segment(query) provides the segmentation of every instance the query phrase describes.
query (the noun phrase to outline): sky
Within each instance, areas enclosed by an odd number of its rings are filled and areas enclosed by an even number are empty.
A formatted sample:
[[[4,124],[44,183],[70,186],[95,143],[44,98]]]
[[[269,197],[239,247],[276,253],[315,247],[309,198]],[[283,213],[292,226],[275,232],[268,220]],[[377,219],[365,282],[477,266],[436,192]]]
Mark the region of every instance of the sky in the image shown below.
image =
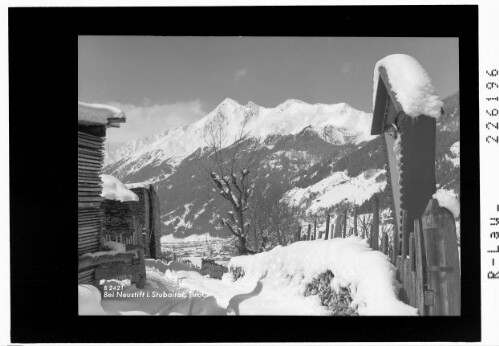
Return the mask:
[[[170,128],[194,122],[207,114],[226,98],[231,98],[243,105],[250,101],[265,107],[274,107],[289,99],[297,99],[310,103],[321,103],[330,104],[344,102],[359,110],[372,113],[373,70],[377,61],[388,55],[399,53],[411,55],[419,61],[428,73],[438,94],[443,98],[459,91],[458,56],[458,38],[408,38],[316,37],[164,37],[142,36],[79,36],[78,41],[78,97],[81,102],[108,104],[119,107],[127,114],[127,122],[118,129],[111,129],[107,134],[110,150],[136,138],[156,134]]]

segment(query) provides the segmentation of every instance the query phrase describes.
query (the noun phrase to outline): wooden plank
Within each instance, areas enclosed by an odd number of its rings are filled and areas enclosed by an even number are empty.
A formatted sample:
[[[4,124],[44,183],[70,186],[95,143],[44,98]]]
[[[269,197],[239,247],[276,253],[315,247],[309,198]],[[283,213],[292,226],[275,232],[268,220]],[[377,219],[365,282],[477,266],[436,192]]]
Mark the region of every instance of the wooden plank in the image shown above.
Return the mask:
[[[102,167],[103,163],[103,160],[101,159],[93,158],[83,157],[83,155],[78,155],[78,160],[79,166],[84,164],[98,167]]]
[[[105,141],[97,137],[92,138],[88,138],[84,136],[78,136],[78,140],[79,142],[81,141],[87,143],[93,144],[97,144],[102,146],[104,142]]]
[[[100,225],[94,225],[96,226],[90,225],[92,226],[86,226],[78,227],[78,234],[82,234],[87,233],[94,231],[96,232],[100,231],[101,227]]]
[[[80,249],[92,247],[96,246],[98,247],[100,241],[101,240],[96,237],[95,238],[90,240],[88,239],[84,239],[78,240],[78,248]]]
[[[95,266],[94,268],[87,269],[83,271],[79,272],[78,273],[78,279],[87,277],[92,276],[93,276],[95,270]]]
[[[96,149],[97,150],[102,149],[102,144],[99,144],[88,141],[86,141],[82,139],[78,139],[78,146],[81,147],[85,148]]]
[[[78,245],[79,247],[83,247],[88,245],[93,244],[100,242],[100,238],[97,236],[93,238],[92,237],[86,238],[79,238],[78,241]]]
[[[84,211],[88,211],[97,210],[95,209],[80,209],[78,213],[78,221],[96,220],[100,220],[103,218],[104,214],[102,213],[84,213]]]
[[[78,225],[84,226],[95,225],[99,225],[99,226],[103,224],[103,220],[102,219],[97,217],[93,217],[93,218],[82,219],[78,218]]]
[[[93,172],[99,172],[101,169],[101,167],[88,164],[84,164],[80,163],[78,166],[78,172],[84,173]]]
[[[78,156],[85,157],[96,160],[103,161],[104,159],[104,154],[101,152],[97,150],[93,149],[78,147]]]
[[[413,272],[417,271],[416,270],[415,248],[415,247],[414,232],[410,234],[409,239],[409,252],[410,270]]]
[[[386,255],[388,255],[388,234],[385,232],[383,232],[381,243],[381,252],[382,252]]]
[[[78,197],[78,202],[101,202],[105,199],[104,198],[99,196],[94,196],[96,197]]]
[[[329,211],[326,216],[326,228],[325,239],[326,241],[329,237],[330,223],[330,216]]]
[[[102,188],[100,187],[78,187],[78,191],[81,191],[92,192],[100,194],[102,190]]]
[[[94,150],[86,148],[78,148],[78,157],[80,158],[84,158],[92,160],[103,161],[104,157],[103,153],[102,152],[98,150]]]
[[[101,193],[94,191],[78,191],[78,196],[85,197],[90,197],[92,196],[97,197],[101,197],[100,195]]]
[[[86,178],[78,177],[78,186],[82,186],[83,187],[87,186],[91,187],[100,186],[101,184],[101,182],[96,179],[90,179]]]
[[[348,209],[345,209],[344,211],[343,226],[343,230],[342,237],[345,238],[346,238],[347,232],[347,225],[348,213]]]
[[[97,244],[88,246],[83,246],[80,248],[78,248],[78,255],[81,255],[85,253],[93,253],[99,251],[99,245]]]
[[[149,189],[150,196],[151,200],[152,224],[154,237],[155,247],[155,251],[154,258],[159,258],[161,255],[161,226],[162,228],[161,219],[161,207],[158,194],[157,194],[156,190],[152,184]]]
[[[98,208],[101,204],[101,202],[79,202],[78,204],[78,208]]]
[[[98,243],[96,244],[82,244],[82,245],[78,247],[78,255],[81,255],[85,253],[93,253],[99,251],[99,245]]]
[[[108,118],[108,123],[112,124],[113,123],[125,123],[126,121],[126,119],[124,118]]]
[[[461,285],[460,268],[458,254],[457,238],[455,230],[455,221],[451,213],[446,209],[440,207],[437,200],[431,199],[425,211],[422,219],[423,231],[425,240],[426,260],[430,289],[434,291],[434,306],[430,307],[430,314],[435,315],[458,316],[461,312]]]
[[[332,232],[333,234],[333,238],[340,238],[342,235],[343,213],[337,212],[336,215],[337,216],[335,222],[334,228]]]
[[[377,195],[373,195],[373,227],[371,236],[372,248],[374,250],[378,250],[379,248],[379,199]]]
[[[428,309],[424,303],[424,289],[426,285],[427,280],[425,274],[425,265],[426,265],[422,227],[421,219],[416,219],[414,222],[414,245],[415,259],[414,257],[415,265],[415,282],[416,304],[420,316],[428,315]]]
[[[357,214],[358,214],[357,206],[354,206],[354,226],[353,228],[354,236],[358,236],[357,221],[357,216],[358,218]]]
[[[87,138],[85,139],[96,141],[102,141],[102,142],[106,139],[103,137],[101,137],[90,134],[85,132],[79,131],[78,132],[78,137]]]
[[[79,233],[78,236],[78,240],[86,240],[91,238],[94,239],[100,239],[100,233],[98,232],[89,232],[85,233]]]
[[[78,221],[80,222],[91,221],[99,221],[103,220],[104,215],[103,214],[95,213],[80,213],[80,211],[94,210],[96,209],[79,209],[78,217]]]

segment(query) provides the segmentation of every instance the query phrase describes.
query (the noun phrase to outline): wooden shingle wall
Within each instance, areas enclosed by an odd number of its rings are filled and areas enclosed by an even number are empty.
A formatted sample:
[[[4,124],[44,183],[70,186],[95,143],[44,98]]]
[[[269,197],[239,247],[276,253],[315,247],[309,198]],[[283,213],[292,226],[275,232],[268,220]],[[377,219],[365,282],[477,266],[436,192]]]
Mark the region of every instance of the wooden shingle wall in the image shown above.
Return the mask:
[[[103,162],[103,147],[104,137],[95,135],[85,131],[85,126],[79,126],[78,133],[78,255],[90,252],[100,251],[100,242],[102,229],[103,213],[101,206],[103,199],[101,196],[102,190],[100,175]],[[93,282],[94,267],[78,273],[78,283],[89,283]]]

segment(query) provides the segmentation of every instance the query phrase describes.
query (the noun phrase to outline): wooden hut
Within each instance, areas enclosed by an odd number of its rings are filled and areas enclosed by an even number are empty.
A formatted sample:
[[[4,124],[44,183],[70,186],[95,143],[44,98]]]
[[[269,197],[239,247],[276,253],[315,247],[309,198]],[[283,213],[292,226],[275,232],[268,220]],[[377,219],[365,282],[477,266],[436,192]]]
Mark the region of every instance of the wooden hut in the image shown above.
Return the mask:
[[[102,189],[100,176],[104,158],[103,148],[107,127],[117,127],[126,120],[124,113],[114,107],[86,104],[79,101],[78,106],[78,255],[97,252],[101,250],[101,242],[103,215],[101,204],[104,199],[101,197]],[[78,283],[92,283],[96,266],[91,266],[78,271]]]
[[[104,197],[101,175],[104,157],[103,148],[107,127],[117,127],[126,120],[124,113],[120,110],[110,106],[89,104],[78,102],[78,253],[79,257],[78,268],[78,283],[87,283],[99,286],[101,279],[122,278],[129,278],[141,289],[145,283],[145,267],[144,250],[141,245],[129,244],[107,243],[103,242],[104,230],[103,231],[104,211],[102,205]]]
[[[102,205],[104,212],[104,229],[102,241],[114,241],[126,244],[140,245],[144,247],[144,253],[146,258],[159,258],[161,253],[160,242],[161,231],[160,216],[160,208],[159,199],[156,190],[153,185],[145,183],[137,183],[135,184],[128,184],[125,186],[138,196],[139,200],[135,201],[120,202],[113,200],[105,200]]]

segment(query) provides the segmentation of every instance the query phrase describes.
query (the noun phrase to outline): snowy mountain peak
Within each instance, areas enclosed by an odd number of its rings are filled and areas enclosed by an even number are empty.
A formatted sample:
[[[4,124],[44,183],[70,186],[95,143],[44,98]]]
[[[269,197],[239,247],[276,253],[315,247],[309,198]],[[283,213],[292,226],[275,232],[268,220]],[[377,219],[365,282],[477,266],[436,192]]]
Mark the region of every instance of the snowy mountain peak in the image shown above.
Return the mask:
[[[225,145],[229,145],[243,130],[253,137],[264,141],[269,136],[278,135],[282,136],[299,134],[304,128],[311,126],[310,130],[316,134],[329,133],[324,139],[338,145],[349,143],[356,144],[371,138],[370,131],[372,115],[355,109],[344,103],[330,105],[324,104],[318,104],[312,105],[300,100],[292,99],[288,100],[274,108],[265,108],[251,102],[244,106],[230,98],[226,98],[213,111],[194,123],[163,132],[163,134],[135,141],[118,150],[121,153],[117,159],[124,159],[138,171],[143,165],[149,164],[158,165],[165,161],[178,163],[198,149],[206,146],[211,127],[221,127],[226,138]]]
[[[278,109],[281,111],[285,111],[290,108],[297,105],[306,105],[310,106],[311,105],[303,101],[296,99],[288,99],[276,107]]]
[[[240,104],[236,101],[233,99],[226,97],[217,107],[217,108],[230,107],[232,108],[237,107],[241,107],[241,104]]]

